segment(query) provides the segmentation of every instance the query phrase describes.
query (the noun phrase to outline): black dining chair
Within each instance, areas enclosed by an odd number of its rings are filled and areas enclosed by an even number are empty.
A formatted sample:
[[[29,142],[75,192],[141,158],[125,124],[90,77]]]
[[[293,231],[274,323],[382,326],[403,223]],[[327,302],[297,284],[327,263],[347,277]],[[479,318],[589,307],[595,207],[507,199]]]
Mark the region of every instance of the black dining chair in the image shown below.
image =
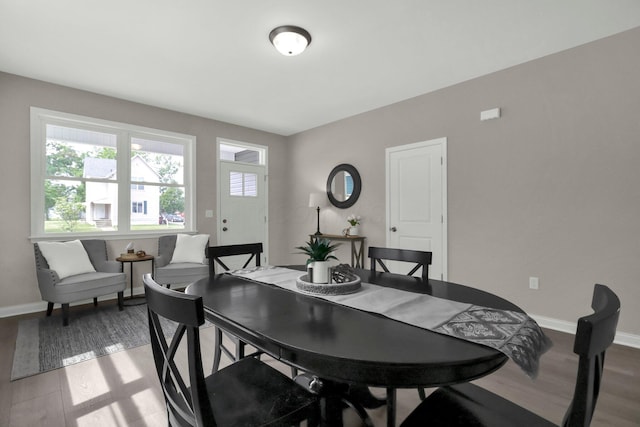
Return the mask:
[[[517,427],[556,426],[551,422],[485,389],[469,383],[443,387],[436,390],[413,411],[401,425],[401,427],[446,426],[513,426]],[[579,364],[573,398],[561,425],[565,427],[587,427],[591,422],[598,396],[603,372],[605,352],[614,340],[620,309],[620,301],[616,294],[606,286],[595,284],[592,302],[594,313],[579,319],[574,344],[574,351],[579,357]]]
[[[275,369],[255,358],[246,358],[205,377],[202,366],[199,328],[204,322],[203,298],[167,289],[155,282],[149,273],[143,279],[148,307],[149,330],[154,361],[163,392],[170,426],[278,426],[299,424],[306,420],[308,425],[314,426],[318,424],[320,407],[318,398]],[[177,361],[185,351],[187,355],[187,366]],[[186,335],[186,346],[181,344]]]
[[[371,265],[370,269],[375,272],[378,264],[384,272],[390,272],[384,261],[400,261],[415,264],[411,270],[406,274],[411,277],[421,268],[421,280],[428,281],[429,267],[432,261],[432,252],[414,250],[391,248],[375,247],[371,246],[368,250],[368,256],[370,259]],[[388,425],[393,425],[395,421],[396,394],[394,389],[389,388],[387,391],[387,397]],[[423,388],[418,388],[418,392],[421,400],[425,399],[426,395]]]
[[[378,264],[385,272],[389,272],[388,268],[382,260],[399,261],[414,263],[416,264],[407,274],[408,276],[412,276],[422,267],[421,277],[425,280],[428,280],[429,266],[432,261],[432,252],[414,250],[390,248],[376,247],[371,246],[368,250],[368,256],[371,262],[371,270],[375,272]]]
[[[211,246],[208,248],[207,255],[209,259],[210,272],[211,276],[216,274],[216,265],[222,266],[223,271],[229,271],[230,269],[222,259],[233,256],[248,255],[248,258],[244,263],[242,268],[247,268],[253,259],[258,268],[261,264],[261,255],[263,251],[263,247],[262,243],[250,243],[248,244],[239,244],[231,245]],[[255,352],[248,355],[245,354],[246,343],[240,340],[236,337],[216,326],[215,328],[216,342],[216,347],[214,355],[213,372],[218,371],[223,352],[231,361],[235,362],[247,356],[258,356],[260,352]],[[235,347],[235,352],[225,346],[223,342],[223,334],[227,336],[233,343]]]

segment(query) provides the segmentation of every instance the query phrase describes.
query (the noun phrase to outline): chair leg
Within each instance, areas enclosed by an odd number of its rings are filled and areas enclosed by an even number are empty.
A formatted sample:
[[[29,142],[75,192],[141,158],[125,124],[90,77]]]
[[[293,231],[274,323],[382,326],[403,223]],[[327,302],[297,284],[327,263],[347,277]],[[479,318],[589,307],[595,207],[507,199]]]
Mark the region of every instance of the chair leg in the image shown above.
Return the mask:
[[[246,345],[243,341],[239,340],[237,340],[236,347],[235,361],[238,361],[245,357],[245,345]]]
[[[396,390],[393,388],[387,388],[387,427],[395,427],[396,409]]]
[[[424,388],[418,388],[418,391],[421,402],[423,400],[425,400],[426,396]]]
[[[96,297],[93,298],[94,307],[98,305],[98,298]]]
[[[64,303],[63,305],[62,303],[63,324],[63,326],[68,326],[69,322],[69,305],[68,303]]]
[[[125,292],[121,291],[117,293],[119,311],[122,311],[124,308],[124,293]]]
[[[214,361],[212,369],[212,374],[218,371],[220,363],[222,349],[221,351],[222,341],[222,330],[219,328],[214,326],[215,328],[215,342]]]
[[[46,314],[47,317],[51,316],[54,305],[54,303],[50,302],[48,302]]]

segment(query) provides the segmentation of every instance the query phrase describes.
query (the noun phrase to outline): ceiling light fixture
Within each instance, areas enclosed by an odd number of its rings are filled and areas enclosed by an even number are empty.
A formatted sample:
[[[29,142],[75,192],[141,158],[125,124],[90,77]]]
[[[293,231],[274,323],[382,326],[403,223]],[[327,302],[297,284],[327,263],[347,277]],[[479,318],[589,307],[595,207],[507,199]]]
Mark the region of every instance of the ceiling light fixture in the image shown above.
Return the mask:
[[[295,26],[287,25],[285,26],[280,26],[272,30],[269,35],[270,41],[279,52],[286,56],[294,56],[302,53],[311,42],[311,34],[302,28]]]

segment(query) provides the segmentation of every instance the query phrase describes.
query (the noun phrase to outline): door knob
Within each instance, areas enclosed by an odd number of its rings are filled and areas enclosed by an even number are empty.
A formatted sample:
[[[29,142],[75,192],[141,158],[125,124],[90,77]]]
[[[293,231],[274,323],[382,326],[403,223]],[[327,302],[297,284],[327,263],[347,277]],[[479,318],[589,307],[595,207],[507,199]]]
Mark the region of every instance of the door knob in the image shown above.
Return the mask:
[[[229,230],[228,229],[227,227],[223,227],[222,230],[223,231],[225,232]]]
[[[390,228],[390,231],[395,232],[397,231],[397,228],[394,226]]]

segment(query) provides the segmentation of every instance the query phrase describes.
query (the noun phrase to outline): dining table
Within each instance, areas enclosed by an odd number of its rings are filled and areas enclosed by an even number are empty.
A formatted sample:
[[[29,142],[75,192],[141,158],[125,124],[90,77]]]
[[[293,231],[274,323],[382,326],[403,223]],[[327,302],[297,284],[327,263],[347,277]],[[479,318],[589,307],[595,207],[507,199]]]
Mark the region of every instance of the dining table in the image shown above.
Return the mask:
[[[375,398],[365,392],[370,387],[381,387],[389,391],[400,388],[428,388],[470,381],[492,373],[504,365],[508,358],[504,353],[496,349],[401,322],[378,314],[341,305],[307,293],[296,292],[234,275],[222,273],[198,280],[185,289],[186,294],[202,296],[206,317],[212,323],[272,357],[302,371],[307,375],[327,385],[327,390],[337,390],[334,397],[327,391],[323,418],[325,425],[335,426],[342,424],[342,408],[339,396],[357,400],[366,408],[386,403],[395,409],[395,403]],[[425,282],[422,278],[356,268],[352,270],[363,282],[418,294],[425,294],[448,300],[505,310],[523,312],[519,307],[505,299],[486,291],[461,284],[431,279]],[[388,425],[395,423],[395,412],[388,417]],[[304,270],[303,266],[287,266],[293,269]]]

